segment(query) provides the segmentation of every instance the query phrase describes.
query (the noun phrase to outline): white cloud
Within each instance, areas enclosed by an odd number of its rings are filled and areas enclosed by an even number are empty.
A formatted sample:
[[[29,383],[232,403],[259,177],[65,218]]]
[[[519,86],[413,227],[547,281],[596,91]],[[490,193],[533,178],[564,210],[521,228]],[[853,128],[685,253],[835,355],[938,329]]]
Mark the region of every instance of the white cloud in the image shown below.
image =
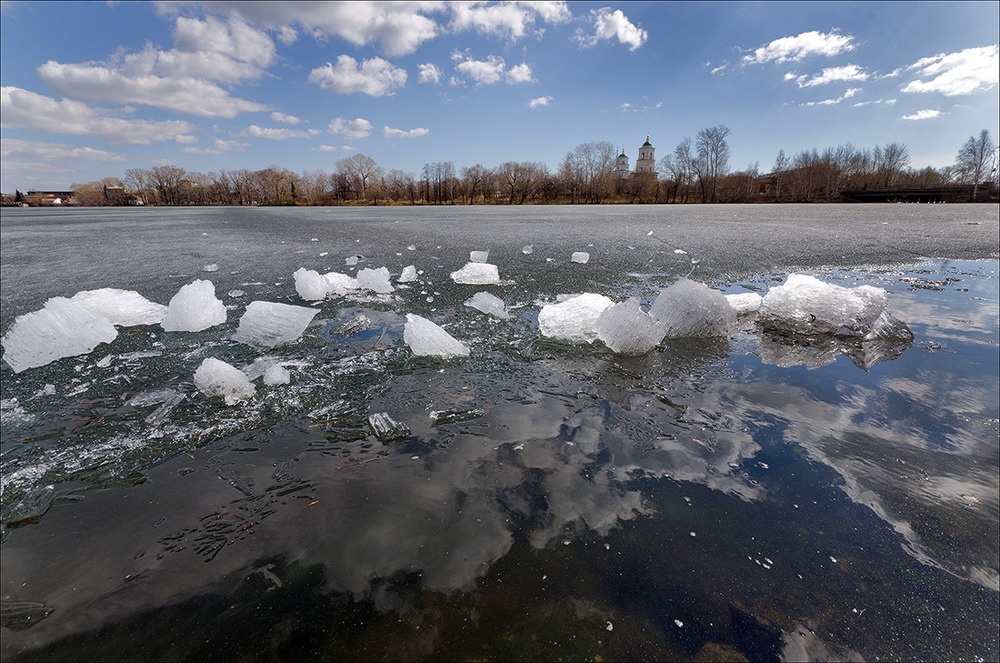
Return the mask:
[[[101,103],[137,103],[176,112],[208,117],[234,117],[241,112],[269,110],[266,105],[233,97],[224,89],[206,80],[186,77],[163,77],[150,74],[144,75],[130,75],[121,69],[113,66],[89,63],[81,64],[64,64],[54,61],[49,61],[37,68],[37,72],[42,81],[65,97]]]
[[[963,95],[990,89],[997,85],[1000,77],[1000,56],[998,56],[998,45],[977,48],[972,48],[949,54],[941,54],[921,59],[908,68],[916,71],[918,78],[912,81],[902,88],[903,92],[916,93],[937,92],[947,96]]]
[[[420,84],[428,83],[439,84],[442,74],[441,70],[433,63],[419,64],[419,76],[418,80]]]
[[[387,126],[383,126],[383,135],[388,138],[413,138],[425,136],[429,133],[429,130],[425,128],[416,128],[409,130],[398,129]]]
[[[406,71],[381,58],[376,57],[364,61],[359,65],[355,59],[347,55],[339,55],[336,65],[327,62],[324,66],[313,69],[308,78],[308,82],[318,85],[322,88],[338,94],[364,93],[370,96],[385,96],[394,94],[395,89],[404,86],[407,79]]]
[[[304,130],[284,128],[279,128],[261,127],[253,123],[243,132],[239,135],[272,140],[284,140],[294,138],[310,138],[321,133],[319,130]]]
[[[862,107],[872,105],[894,105],[897,100],[895,99],[879,99],[875,100],[854,103],[852,107]]]
[[[315,150],[321,152],[335,152],[338,148],[334,146],[324,144],[316,147]]]
[[[583,47],[591,47],[603,40],[617,39],[621,44],[628,46],[630,51],[634,51],[643,45],[649,36],[646,30],[631,23],[621,10],[611,11],[610,7],[603,7],[590,12],[593,19],[594,31],[592,35],[585,34],[582,29],[577,29],[574,39]]]
[[[4,86],[0,95],[0,125],[4,128],[25,129],[98,138],[120,143],[147,144],[151,142],[175,140],[180,136],[192,132],[195,128],[193,124],[185,121],[158,121],[130,120],[116,117],[77,101],[65,100],[61,101],[13,86]]]
[[[369,120],[362,118],[358,118],[348,121],[343,118],[337,117],[332,119],[328,126],[327,132],[336,135],[340,135],[349,140],[364,138],[370,135],[373,127]]]
[[[536,16],[549,23],[562,23],[571,19],[571,13],[565,2],[504,2],[495,4],[458,2],[450,4],[452,19],[449,27],[456,32],[468,29],[473,29],[482,34],[515,40],[524,36],[528,30],[535,25]]]
[[[452,54],[452,60],[457,62],[454,69],[463,76],[470,79],[477,85],[492,85],[503,81],[512,84],[535,82],[530,65],[522,63],[507,69],[504,59],[500,56],[492,55],[487,56],[485,60],[476,60],[466,54],[457,51]],[[461,84],[462,80],[453,77],[448,84],[453,85]]]
[[[841,35],[835,32],[823,33],[816,31],[810,31],[794,36],[783,37],[772,41],[754,50],[752,54],[746,55],[741,59],[744,64],[761,64],[769,62],[782,63],[792,61],[799,61],[808,56],[833,56],[854,50],[853,37]]]
[[[540,107],[549,106],[553,100],[553,97],[549,96],[541,96],[530,100],[527,105],[531,108],[535,108]]]
[[[1,138],[0,143],[0,155],[5,159],[29,159],[39,161],[57,161],[66,159],[94,161],[120,161],[125,159],[124,155],[88,147],[79,147],[56,143],[34,142],[10,138]]]
[[[901,119],[911,121],[917,121],[936,118],[941,116],[942,112],[940,110],[928,109],[924,109],[912,114],[901,116]]]
[[[193,147],[187,147],[182,150],[186,153],[205,155],[215,155],[227,153],[236,150],[241,150],[246,149],[248,145],[239,141],[231,140],[215,139],[212,146],[207,148]]]
[[[272,121],[283,124],[296,125],[303,123],[302,119],[296,116],[278,112],[272,112],[271,117]]]
[[[507,81],[512,84],[535,82],[530,66],[524,62],[509,69],[506,76]]]
[[[801,106],[805,107],[824,106],[837,105],[848,99],[852,98],[863,90],[860,88],[849,88],[840,98],[832,98],[819,101],[802,103]]]
[[[797,76],[786,74],[785,80],[789,80],[789,75],[796,79],[797,85],[801,88],[828,84],[838,82],[868,81],[871,75],[856,65],[851,64],[839,67],[828,68],[824,68],[819,75],[810,78],[806,76]]]
[[[279,3],[227,1],[200,3],[205,12],[238,17],[249,23],[277,31],[283,41],[292,39],[296,28],[317,38],[339,37],[358,47],[376,43],[380,44],[382,52],[390,57],[411,54],[420,44],[437,36],[441,29],[431,15],[446,10],[446,4],[437,2],[328,2],[288,1]],[[175,12],[187,10],[191,5],[179,2],[162,2],[156,6],[162,12]]]

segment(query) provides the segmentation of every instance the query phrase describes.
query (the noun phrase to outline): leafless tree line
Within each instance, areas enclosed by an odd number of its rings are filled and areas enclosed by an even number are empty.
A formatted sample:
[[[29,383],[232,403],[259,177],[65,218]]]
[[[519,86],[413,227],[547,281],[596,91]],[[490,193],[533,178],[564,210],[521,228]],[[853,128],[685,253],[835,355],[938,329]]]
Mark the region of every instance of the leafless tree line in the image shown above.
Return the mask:
[[[671,152],[659,160],[657,173],[633,174],[624,178],[612,172],[617,151],[609,141],[582,143],[566,154],[555,174],[544,163],[507,161],[491,169],[478,163],[458,170],[452,162],[425,163],[419,176],[397,169],[385,170],[370,157],[361,153],[339,160],[333,173],[321,171],[296,173],[279,165],[257,170],[243,169],[205,173],[190,172],[175,164],[127,170],[122,178],[113,177],[73,186],[78,205],[177,205],[504,204],[552,203],[597,204],[612,202],[666,203],[831,202],[847,190],[883,190],[897,188],[931,188],[955,183],[974,186],[974,198],[981,182],[996,180],[996,151],[987,129],[970,138],[959,150],[953,167],[912,169],[907,147],[899,143],[860,149],[849,144],[831,148],[804,150],[791,156],[780,151],[769,173],[761,173],[758,163],[736,171],[730,169],[729,128],[721,125],[700,130],[694,139],[684,137]]]

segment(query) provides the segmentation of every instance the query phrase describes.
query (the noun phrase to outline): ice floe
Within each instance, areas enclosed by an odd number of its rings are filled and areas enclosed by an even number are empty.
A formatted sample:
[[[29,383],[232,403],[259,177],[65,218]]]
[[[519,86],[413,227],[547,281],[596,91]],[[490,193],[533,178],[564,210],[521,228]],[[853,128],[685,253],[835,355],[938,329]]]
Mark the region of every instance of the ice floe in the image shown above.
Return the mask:
[[[254,301],[249,304],[239,323],[239,327],[233,337],[236,341],[264,348],[271,348],[293,342],[299,339],[306,328],[318,312],[317,309],[279,303],[262,301]]]

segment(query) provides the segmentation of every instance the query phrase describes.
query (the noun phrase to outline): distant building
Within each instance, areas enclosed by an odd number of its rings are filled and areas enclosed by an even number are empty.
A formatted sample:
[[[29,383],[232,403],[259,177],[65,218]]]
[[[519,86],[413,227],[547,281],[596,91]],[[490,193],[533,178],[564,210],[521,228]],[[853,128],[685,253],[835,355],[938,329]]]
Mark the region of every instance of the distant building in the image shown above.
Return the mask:
[[[616,158],[612,169],[612,173],[619,178],[624,179],[637,175],[656,172],[655,157],[655,149],[650,142],[648,133],[645,142],[640,146],[636,163],[636,167],[634,171],[630,170],[629,165],[629,158],[623,148],[621,153]]]

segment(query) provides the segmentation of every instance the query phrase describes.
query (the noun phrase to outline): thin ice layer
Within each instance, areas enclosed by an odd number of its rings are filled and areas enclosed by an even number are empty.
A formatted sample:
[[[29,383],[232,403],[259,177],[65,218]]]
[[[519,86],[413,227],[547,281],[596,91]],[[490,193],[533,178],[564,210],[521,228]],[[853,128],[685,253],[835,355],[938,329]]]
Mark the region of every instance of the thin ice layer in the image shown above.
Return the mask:
[[[168,307],[148,300],[137,292],[112,288],[81,291],[69,299],[95,314],[107,318],[113,325],[122,326],[151,325],[160,323],[168,312]]]
[[[265,348],[271,348],[298,340],[317,313],[317,309],[265,301],[255,301],[250,303],[240,320],[239,328],[232,338],[237,341]]]
[[[223,361],[211,357],[205,359],[194,374],[194,383],[201,392],[210,397],[217,396],[222,397],[227,405],[232,405],[252,397],[255,393],[255,388],[247,376],[242,371]]]
[[[207,280],[196,280],[189,284],[183,286],[171,300],[169,305],[168,312],[161,322],[162,328],[166,331],[177,331],[196,332],[226,322],[226,308],[222,301],[216,298],[214,284]]]
[[[602,341],[614,352],[622,354],[637,355],[646,353],[662,341],[667,331],[666,324],[650,316],[642,310],[638,299],[632,297],[626,301],[609,307],[602,312],[595,325],[598,337]]]
[[[889,314],[887,310],[888,296],[886,290],[866,285],[850,288],[825,283],[812,276],[801,274],[791,274],[783,285],[773,287],[763,299],[758,323],[767,330],[797,334],[825,334],[849,336],[892,338],[913,338],[908,328]]]
[[[446,358],[469,355],[469,348],[463,343],[454,338],[445,330],[433,322],[415,314],[407,314],[404,330],[404,340],[416,356],[438,356]]]
[[[667,330],[666,335],[670,337],[711,337],[728,335],[734,327],[736,320],[736,312],[723,294],[704,285],[682,277],[677,282],[660,292],[650,309],[649,314],[665,323]]]
[[[19,316],[1,340],[4,350],[3,358],[17,374],[29,368],[42,366],[61,358],[89,353],[102,343],[110,343],[118,336],[117,331],[108,319],[92,312],[67,298],[57,297],[48,300],[43,309]]]
[[[565,341],[591,343],[598,338],[596,323],[605,309],[613,305],[613,301],[602,295],[591,293],[583,293],[560,303],[545,305],[538,314],[539,329],[543,336]]]

